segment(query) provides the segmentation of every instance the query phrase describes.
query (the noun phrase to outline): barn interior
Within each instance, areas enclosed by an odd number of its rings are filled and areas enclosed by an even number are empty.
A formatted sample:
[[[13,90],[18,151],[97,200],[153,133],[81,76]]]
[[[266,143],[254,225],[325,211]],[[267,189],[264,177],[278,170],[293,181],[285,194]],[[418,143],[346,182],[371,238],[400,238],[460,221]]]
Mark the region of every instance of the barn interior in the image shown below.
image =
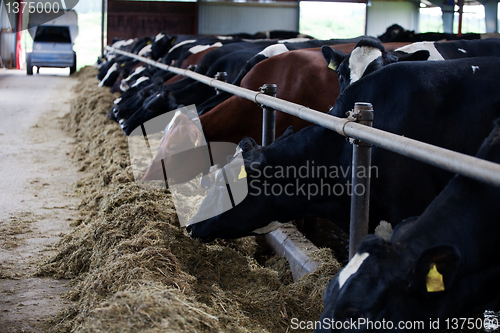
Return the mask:
[[[207,244],[191,238],[180,224],[175,199],[167,188],[143,188],[133,172],[133,156],[129,155],[131,142],[109,115],[123,95],[98,82],[99,70],[113,52],[108,48],[118,41],[148,38],[150,43],[161,35],[218,36],[276,31],[288,31],[306,34],[320,40],[382,35],[393,23],[416,33],[439,32],[460,36],[470,33],[497,38],[499,0],[346,0],[339,1],[279,0],[224,1],[210,0],[157,1],[101,0],[54,0],[67,14],[16,12],[13,8],[23,8],[20,0],[0,0],[0,112],[10,119],[0,128],[0,150],[5,152],[0,166],[9,182],[0,186],[2,208],[0,212],[0,295],[5,301],[0,308],[0,332],[310,332],[323,308],[323,295],[328,284],[350,260],[348,235],[326,219],[300,219],[268,236],[252,236],[236,239],[219,239]],[[29,75],[27,55],[33,51],[34,30],[40,24],[71,25],[72,45],[78,60],[76,74],[66,68],[42,68]],[[477,318],[499,318],[498,312],[477,313]],[[500,328],[497,324],[480,332],[488,332]],[[38,3],[47,4],[46,0],[35,0],[35,12]],[[297,317],[306,324],[295,325]]]

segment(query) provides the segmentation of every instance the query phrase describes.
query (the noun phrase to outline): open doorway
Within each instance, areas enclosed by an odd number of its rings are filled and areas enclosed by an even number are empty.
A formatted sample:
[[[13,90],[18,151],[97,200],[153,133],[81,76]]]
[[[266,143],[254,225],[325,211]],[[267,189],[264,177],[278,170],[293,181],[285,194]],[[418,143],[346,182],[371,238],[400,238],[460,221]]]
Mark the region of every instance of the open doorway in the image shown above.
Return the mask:
[[[366,4],[362,3],[311,1],[300,1],[300,14],[299,29],[301,33],[307,34],[319,39],[346,38],[351,38],[360,36],[365,34],[366,10]]]

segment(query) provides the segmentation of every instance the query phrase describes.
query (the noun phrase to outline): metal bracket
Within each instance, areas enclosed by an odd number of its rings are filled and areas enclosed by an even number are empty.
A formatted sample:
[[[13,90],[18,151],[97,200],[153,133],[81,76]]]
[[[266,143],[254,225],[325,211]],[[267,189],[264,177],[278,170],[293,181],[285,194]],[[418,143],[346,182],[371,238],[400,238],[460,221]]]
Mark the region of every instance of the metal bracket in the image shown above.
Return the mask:
[[[215,76],[213,77],[218,81],[227,82],[227,72],[217,72]],[[221,93],[222,91],[216,88],[215,87],[216,93],[217,95]]]
[[[276,97],[277,89],[277,85],[275,84],[264,84],[263,86],[259,87],[259,92],[263,94],[271,96]],[[273,109],[265,105],[261,104],[259,104],[260,107],[264,109],[264,108],[271,109]]]
[[[348,121],[343,125],[343,129],[344,135],[349,143],[353,144],[358,146],[371,147],[371,144],[350,137],[345,133],[344,128],[349,122],[356,122],[361,124],[366,125],[371,127],[373,123],[373,108],[370,103],[366,103],[356,102],[353,110],[346,112],[347,119]]]

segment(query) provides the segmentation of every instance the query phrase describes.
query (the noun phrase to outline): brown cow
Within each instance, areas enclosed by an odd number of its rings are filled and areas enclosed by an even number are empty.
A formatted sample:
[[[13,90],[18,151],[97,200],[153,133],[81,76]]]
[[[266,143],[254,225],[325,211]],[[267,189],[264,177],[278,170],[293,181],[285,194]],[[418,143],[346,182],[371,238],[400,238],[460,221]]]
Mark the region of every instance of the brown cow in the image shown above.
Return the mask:
[[[340,91],[337,74],[333,71],[326,69],[326,63],[320,48],[314,48],[290,51],[264,60],[255,65],[243,79],[240,86],[257,92],[263,84],[277,84],[277,97],[289,101],[326,113],[335,103]],[[260,144],[262,133],[262,110],[260,106],[250,100],[237,96],[233,96],[199,117],[207,142],[231,142],[237,144],[245,137],[251,137]],[[186,163],[186,154],[182,159],[166,157],[175,153],[169,149],[170,143],[174,141],[178,142],[180,138],[173,138],[173,132],[169,131],[162,142],[163,148],[158,150],[155,162],[163,158],[168,170],[182,170],[183,178],[178,173],[175,178],[178,182],[188,181],[206,169],[205,155],[199,150],[193,150],[192,154],[198,154],[197,158],[190,156],[190,163]],[[282,135],[289,126],[293,126],[294,130],[299,130],[311,124],[310,123],[292,115],[276,111],[276,137]],[[163,180],[163,172],[161,164],[153,162],[149,167],[142,180]],[[232,155],[234,151],[222,151],[212,152],[213,161],[224,161],[227,155]],[[347,54],[354,50],[355,44],[342,44],[330,46],[333,48]],[[393,43],[397,45],[386,45],[389,50],[408,44]],[[177,132],[188,140],[192,134],[187,132]]]

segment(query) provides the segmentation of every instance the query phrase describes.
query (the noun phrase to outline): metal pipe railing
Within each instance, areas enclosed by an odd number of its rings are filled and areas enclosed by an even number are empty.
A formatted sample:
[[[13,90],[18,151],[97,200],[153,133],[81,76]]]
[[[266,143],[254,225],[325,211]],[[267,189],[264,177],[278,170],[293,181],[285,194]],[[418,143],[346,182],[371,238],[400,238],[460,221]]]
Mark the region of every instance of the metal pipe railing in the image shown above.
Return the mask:
[[[166,65],[153,60],[107,46],[108,50],[134,58],[143,62],[174,73],[186,76],[206,84],[210,86],[281,111],[293,115],[310,122],[332,130],[344,136],[357,139],[417,160],[479,181],[488,184],[500,187],[500,165],[495,163],[439,147],[363,125],[346,118],[340,118],[293,103],[270,96],[217,80],[188,70]]]

